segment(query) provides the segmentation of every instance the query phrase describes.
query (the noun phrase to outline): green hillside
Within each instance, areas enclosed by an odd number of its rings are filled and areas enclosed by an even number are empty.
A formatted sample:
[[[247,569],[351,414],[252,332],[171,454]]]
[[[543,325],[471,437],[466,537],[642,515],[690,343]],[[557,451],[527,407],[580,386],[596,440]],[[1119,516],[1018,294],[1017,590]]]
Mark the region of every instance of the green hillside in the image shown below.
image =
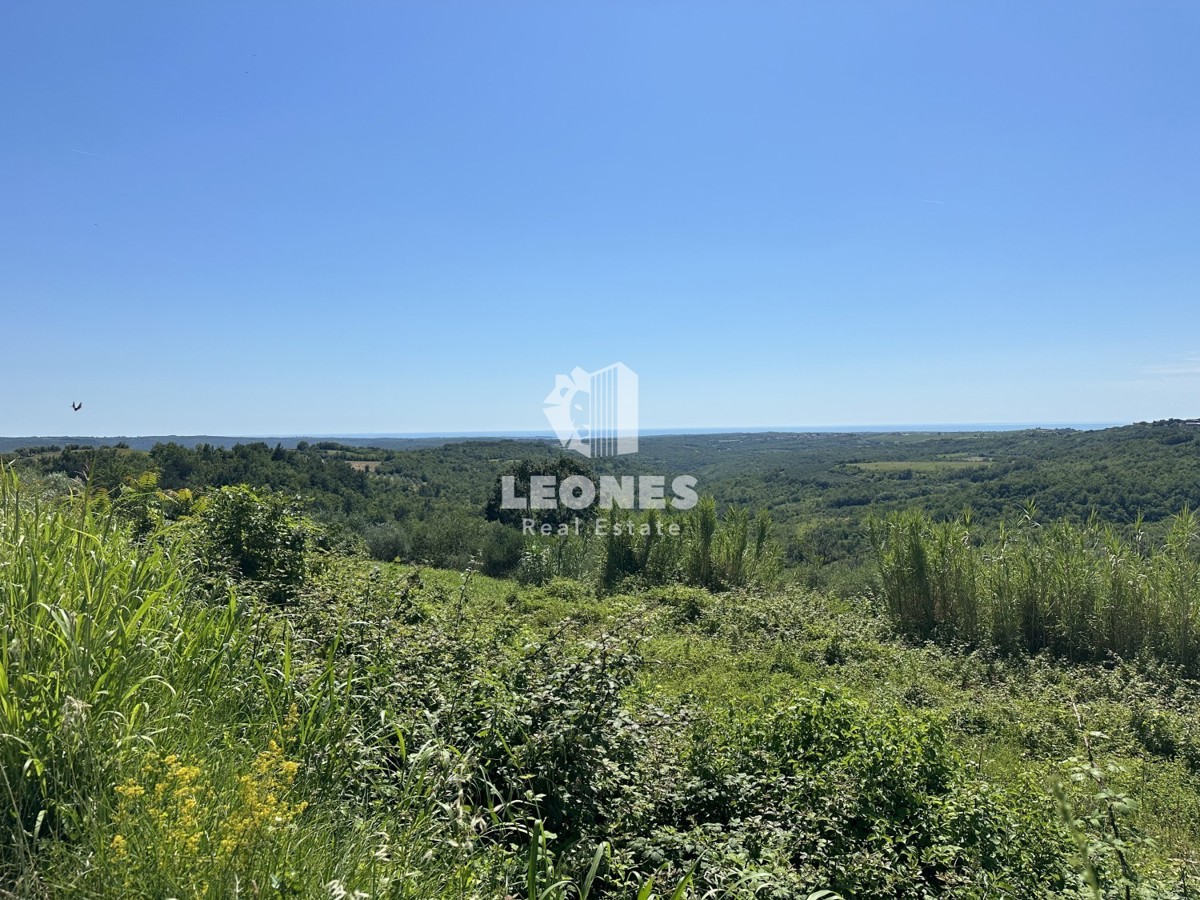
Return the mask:
[[[0,566],[5,627],[0,705],[0,762],[6,781],[0,883],[12,897],[830,897],[1189,897],[1200,874],[1200,558],[1194,517],[1169,513],[1192,495],[1192,431],[1178,424],[1082,433],[684,437],[649,440],[638,467],[693,472],[720,502],[664,515],[682,527],[678,542],[519,540],[508,577],[482,574],[495,559],[463,545],[461,566],[371,560],[371,535],[391,503],[413,535],[467,522],[484,541],[515,529],[485,516],[495,477],[523,460],[553,466],[556,451],[519,442],[473,442],[407,452],[337,446],[43,450],[16,458],[0,480]],[[1144,520],[1069,501],[1101,465],[1111,477],[1108,494],[1145,497]],[[853,553],[818,567],[795,557],[793,537],[844,526]],[[896,485],[896,496],[847,505],[844,492]],[[942,522],[938,512],[966,497],[979,514]],[[835,590],[813,584],[840,565]]]

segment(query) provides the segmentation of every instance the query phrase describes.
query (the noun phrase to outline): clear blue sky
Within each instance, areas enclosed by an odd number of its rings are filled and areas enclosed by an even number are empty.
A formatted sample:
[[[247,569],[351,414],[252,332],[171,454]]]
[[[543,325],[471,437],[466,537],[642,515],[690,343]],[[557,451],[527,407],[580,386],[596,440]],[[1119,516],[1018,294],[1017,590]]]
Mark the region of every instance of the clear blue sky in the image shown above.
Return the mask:
[[[557,373],[623,361],[639,372],[644,427],[804,425],[921,422],[1101,422],[1200,414],[1200,6],[1192,2],[582,3],[8,3],[0,13],[0,330],[0,434],[281,434],[546,429],[541,404]]]

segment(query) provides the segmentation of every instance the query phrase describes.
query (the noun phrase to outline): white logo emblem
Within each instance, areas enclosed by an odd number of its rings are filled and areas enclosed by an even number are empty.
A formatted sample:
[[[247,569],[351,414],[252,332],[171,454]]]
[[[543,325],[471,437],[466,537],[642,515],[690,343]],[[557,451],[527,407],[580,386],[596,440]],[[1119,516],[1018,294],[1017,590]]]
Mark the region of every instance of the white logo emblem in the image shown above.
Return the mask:
[[[631,454],[638,451],[638,380],[636,372],[619,362],[590,373],[577,366],[569,376],[557,375],[554,389],[546,398],[545,414],[563,446],[589,458]]]

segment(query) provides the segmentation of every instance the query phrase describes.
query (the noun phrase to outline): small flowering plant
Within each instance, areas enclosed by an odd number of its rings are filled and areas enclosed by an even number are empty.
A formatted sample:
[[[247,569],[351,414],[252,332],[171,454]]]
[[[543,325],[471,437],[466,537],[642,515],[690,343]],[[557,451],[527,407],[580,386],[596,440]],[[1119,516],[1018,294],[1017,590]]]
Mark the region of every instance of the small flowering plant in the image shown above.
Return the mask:
[[[262,864],[285,857],[297,823],[308,803],[294,799],[294,784],[301,764],[287,758],[279,742],[273,739],[238,772],[206,767],[205,760],[188,761],[174,754],[164,756],[151,752],[144,757],[138,774],[115,785],[116,807],[113,817],[114,833],[108,844],[111,861],[120,866],[127,886],[157,884],[197,896],[212,895],[224,881],[264,868]]]

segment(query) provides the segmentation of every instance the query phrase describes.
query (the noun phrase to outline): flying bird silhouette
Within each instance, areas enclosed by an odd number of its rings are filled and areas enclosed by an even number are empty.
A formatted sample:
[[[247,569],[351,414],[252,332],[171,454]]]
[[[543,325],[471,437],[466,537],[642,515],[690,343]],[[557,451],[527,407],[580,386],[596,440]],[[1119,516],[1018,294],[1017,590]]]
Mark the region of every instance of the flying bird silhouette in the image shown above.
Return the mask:
[[[72,402],[72,409],[77,412],[81,410],[83,404],[80,402]]]

